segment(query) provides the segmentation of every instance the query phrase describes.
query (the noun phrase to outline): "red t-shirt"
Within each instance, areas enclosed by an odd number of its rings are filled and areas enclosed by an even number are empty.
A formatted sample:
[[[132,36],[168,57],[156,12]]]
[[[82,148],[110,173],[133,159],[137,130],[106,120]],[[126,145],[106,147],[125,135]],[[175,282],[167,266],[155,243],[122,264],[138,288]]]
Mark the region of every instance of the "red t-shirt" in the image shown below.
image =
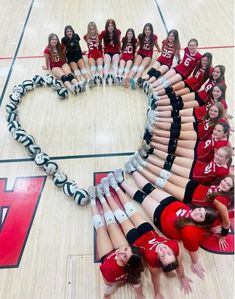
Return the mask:
[[[174,44],[170,44],[168,43],[164,40],[163,42],[162,40],[162,50],[161,54],[157,59],[161,64],[166,65],[170,68],[173,62],[173,61],[175,54],[174,48]]]
[[[215,102],[213,99],[213,98],[210,97],[207,102],[206,102],[204,106],[200,107],[198,107],[194,108],[194,114],[197,120],[201,120],[206,113],[209,109]],[[225,111],[228,107],[226,102],[225,99],[223,99],[219,101],[223,106]]]
[[[105,43],[104,41],[104,53],[120,53],[120,49],[121,45],[120,41],[121,31],[119,29],[115,29],[117,30],[118,38],[118,43],[116,44],[114,44],[113,38],[112,36],[109,43]],[[104,40],[105,32],[105,31],[102,31],[100,35],[102,41],[103,38]]]
[[[50,69],[51,69],[55,67],[62,67],[62,65],[66,63],[66,59],[62,60],[61,59],[58,53],[56,53],[52,52],[49,48],[45,48],[43,53],[47,54],[48,56],[49,54],[49,65]],[[64,52],[65,47],[61,42],[61,47]]]
[[[100,266],[100,270],[103,276],[106,281],[112,283],[120,281],[124,281],[127,279],[127,275],[124,267],[119,266],[116,261],[116,255],[115,250],[113,250],[105,257],[104,261]]]
[[[211,126],[208,125],[208,122],[211,120],[207,119],[209,120],[203,120],[198,123],[197,130],[198,139],[202,141],[206,140],[210,138],[213,132],[215,125]]]
[[[182,240],[185,248],[190,251],[197,251],[200,244],[205,235],[205,230],[194,225],[188,225],[178,230],[176,229],[175,224],[176,220],[182,218],[190,218],[190,209],[187,205],[180,201],[176,201],[168,205],[162,212],[160,220],[163,233],[168,237],[174,239],[178,240]]]
[[[159,268],[160,267],[158,254],[157,255],[156,248],[159,243],[163,243],[172,249],[173,252],[175,256],[179,256],[179,246],[177,242],[172,240],[169,240],[165,238],[158,235],[156,231],[153,230],[146,233],[139,238],[138,239],[134,244],[135,246],[139,247],[142,251],[145,259],[148,264],[153,268],[157,267]]]
[[[120,59],[121,61],[121,59],[126,61],[130,60],[134,60],[135,56],[135,53],[134,48],[132,42],[128,41],[127,42],[126,47],[123,49],[121,54]],[[134,44],[136,45],[137,41],[135,38]],[[124,41],[124,37],[122,40],[122,44]]]
[[[205,71],[203,68],[200,68],[193,76],[189,78],[184,81],[193,91],[196,91],[200,89],[200,88],[205,82],[208,78],[209,77],[204,77]],[[209,76],[212,71],[212,67],[209,72]]]
[[[204,89],[200,91],[197,93],[200,99],[204,101],[206,101],[207,100],[209,95],[211,94],[212,88],[218,83],[214,80],[212,79],[208,81],[205,85]],[[222,85],[226,83],[225,82],[223,81],[218,84]]]
[[[187,78],[191,73],[195,67],[197,63],[201,58],[202,55],[198,52],[197,51],[195,55],[191,55],[188,48],[187,46],[184,50],[184,54],[183,59],[181,63],[175,67],[176,72],[183,76],[183,78]]]
[[[95,58],[93,59],[101,58],[102,56],[102,47],[101,38],[100,34],[97,41],[97,38],[90,37],[89,41],[86,34],[84,37],[84,39],[87,43],[88,49],[88,58]]]
[[[153,53],[153,51],[154,45],[156,42],[158,38],[154,33],[153,38],[153,44],[151,47],[150,44],[150,39],[145,37],[143,45],[140,45],[140,46],[137,53],[138,54],[148,57],[152,57]]]

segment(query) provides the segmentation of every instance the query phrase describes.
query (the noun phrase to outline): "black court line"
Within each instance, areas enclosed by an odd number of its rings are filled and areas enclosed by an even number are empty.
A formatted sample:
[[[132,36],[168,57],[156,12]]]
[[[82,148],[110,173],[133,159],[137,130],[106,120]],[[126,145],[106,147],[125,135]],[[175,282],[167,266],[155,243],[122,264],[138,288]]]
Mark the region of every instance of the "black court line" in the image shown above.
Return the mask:
[[[78,155],[64,156],[60,156],[50,157],[50,160],[55,160],[74,159],[80,159],[91,158],[110,157],[131,156],[130,155],[134,154],[134,152],[125,152],[121,153],[114,153],[98,154],[94,154]],[[25,162],[29,162],[34,161],[34,158],[20,158],[18,159],[6,159],[0,160],[0,164],[5,163]]]
[[[157,0],[154,0],[154,1],[156,5],[161,18],[163,24],[166,32],[168,35],[168,29],[166,25],[165,19],[164,18],[160,7]]]
[[[21,44],[25,31],[27,25],[32,9],[34,2],[34,0],[32,0],[30,5],[28,13],[21,33],[20,38],[17,45],[15,53],[13,57],[13,59],[7,76],[0,99],[0,106],[1,106],[6,90],[12,73],[13,67],[15,63]]]

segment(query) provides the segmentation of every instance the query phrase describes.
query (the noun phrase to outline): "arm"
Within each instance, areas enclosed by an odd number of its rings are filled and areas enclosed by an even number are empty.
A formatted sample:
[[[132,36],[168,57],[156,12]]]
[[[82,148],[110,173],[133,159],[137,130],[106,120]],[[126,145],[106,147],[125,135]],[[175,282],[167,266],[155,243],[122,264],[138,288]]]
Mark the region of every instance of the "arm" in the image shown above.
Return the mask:
[[[153,284],[154,292],[154,299],[162,299],[164,298],[161,293],[160,290],[160,269],[156,268],[153,268],[148,265],[149,271],[150,269],[152,284]]]
[[[157,38],[154,44],[160,54],[161,50],[158,43]]]
[[[180,254],[178,258],[179,266],[176,270],[176,271],[181,283],[181,290],[183,289],[185,294],[188,294],[192,292],[192,290],[190,284],[191,282],[192,284],[192,280],[191,280],[186,276],[185,275],[184,271],[183,262],[181,254]]]
[[[192,263],[191,268],[193,272],[199,276],[199,278],[203,279],[204,277],[205,270],[202,267],[199,263],[198,260],[198,252],[196,251],[189,251],[189,253],[191,260]]]
[[[44,52],[45,63],[42,67],[43,70],[48,70],[49,68],[49,55],[45,53]]]

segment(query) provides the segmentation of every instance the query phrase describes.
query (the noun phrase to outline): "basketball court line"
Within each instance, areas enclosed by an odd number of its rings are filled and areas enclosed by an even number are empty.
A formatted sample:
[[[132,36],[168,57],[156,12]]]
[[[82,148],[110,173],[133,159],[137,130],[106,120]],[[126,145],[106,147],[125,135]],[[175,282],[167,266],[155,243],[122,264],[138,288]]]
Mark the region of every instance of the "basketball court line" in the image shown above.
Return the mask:
[[[166,23],[161,10],[160,5],[159,5],[157,0],[154,0],[154,1],[156,5],[161,19],[167,35],[168,33],[168,29],[166,25]]]

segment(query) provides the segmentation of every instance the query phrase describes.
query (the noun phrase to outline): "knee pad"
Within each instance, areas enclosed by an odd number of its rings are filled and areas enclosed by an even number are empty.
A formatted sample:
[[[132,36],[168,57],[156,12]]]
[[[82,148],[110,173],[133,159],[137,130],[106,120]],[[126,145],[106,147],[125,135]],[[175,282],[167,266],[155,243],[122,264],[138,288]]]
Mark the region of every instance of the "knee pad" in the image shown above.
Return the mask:
[[[69,82],[70,81],[71,82],[74,78],[75,80],[75,76],[71,73],[70,72],[67,76]]]
[[[92,65],[91,68],[91,72],[96,72],[96,66]]]
[[[173,163],[173,162],[175,158],[176,157],[172,154],[168,154],[166,160],[167,161]]]
[[[98,71],[102,71],[103,70],[103,66],[102,65],[98,65],[97,67]]]
[[[174,103],[178,102],[177,101],[175,97],[169,97],[170,102],[170,106],[171,104],[173,107]]]
[[[155,187],[150,183],[147,183],[142,189],[144,193],[148,194],[146,195],[150,194],[154,189],[155,191]]]
[[[176,95],[174,91],[172,92],[167,94],[169,99],[176,99]]]
[[[151,77],[152,77],[154,73],[154,71],[157,71],[153,68],[152,68],[146,73]]]
[[[173,90],[172,86],[170,86],[166,88],[165,89],[166,94],[173,92]]]
[[[175,110],[175,108],[172,112],[171,110],[171,117],[174,117],[179,116],[179,110]]]
[[[123,210],[119,209],[116,209],[113,213],[118,222],[121,223],[128,219],[127,215],[126,214]]]
[[[157,79],[161,76],[161,72],[157,70],[155,70],[152,76],[156,78]]]
[[[116,223],[115,216],[114,218],[114,213],[112,211],[108,211],[104,213],[104,216],[106,224],[108,225]]]
[[[132,69],[132,71],[136,73],[138,70],[138,66],[133,66]]]
[[[92,223],[94,227],[96,230],[101,227],[104,226],[104,222],[102,218],[99,214],[97,214],[93,216],[92,219]]]
[[[165,161],[164,166],[163,165],[164,170],[170,171],[172,167],[173,163],[168,161]]]
[[[166,88],[170,86],[170,82],[167,80],[165,80],[162,85],[163,85],[163,88]]]
[[[161,169],[160,176],[161,178],[167,180],[170,176],[171,174],[172,173],[164,169],[162,171]]]
[[[173,117],[173,123],[181,123],[181,117],[179,116],[175,117]]]
[[[139,190],[134,194],[133,199],[141,204],[142,204],[142,203],[147,195],[141,191]]]
[[[168,153],[170,154],[174,154],[176,150],[176,145],[168,145]]]
[[[125,75],[128,74],[130,69],[127,67],[124,69],[124,73]]]
[[[172,123],[171,126],[170,130],[179,130],[180,132],[181,128],[181,124],[179,123]]]
[[[77,69],[74,71],[74,75],[77,76],[81,76],[81,73],[79,69]]]
[[[87,73],[87,71],[84,67],[82,70],[81,68],[81,74],[83,75]]]
[[[172,138],[169,140],[169,146],[174,145],[172,146],[177,146],[178,139]]]
[[[144,139],[148,145],[149,144],[152,138],[152,134],[147,130],[149,129],[146,129],[143,137],[143,141]]]
[[[180,131],[178,130],[172,130],[170,133],[170,139],[178,139],[180,134]]]
[[[172,104],[172,107],[175,111],[175,109],[182,110],[184,106],[185,105],[181,102],[177,102],[179,101],[175,102]]]
[[[66,83],[64,82],[69,81],[67,76],[66,75],[62,75],[64,76],[60,76],[62,77],[60,78],[63,83]]]
[[[155,183],[157,187],[162,188],[160,189],[164,188],[165,184],[166,184],[167,180],[162,178],[157,178],[156,181],[156,183]]]
[[[138,67],[138,72],[142,72],[141,73],[144,71],[144,67],[145,66],[141,65]]]
[[[135,207],[132,202],[127,202],[124,206],[126,214],[129,216],[127,217],[130,217],[137,212]]]

